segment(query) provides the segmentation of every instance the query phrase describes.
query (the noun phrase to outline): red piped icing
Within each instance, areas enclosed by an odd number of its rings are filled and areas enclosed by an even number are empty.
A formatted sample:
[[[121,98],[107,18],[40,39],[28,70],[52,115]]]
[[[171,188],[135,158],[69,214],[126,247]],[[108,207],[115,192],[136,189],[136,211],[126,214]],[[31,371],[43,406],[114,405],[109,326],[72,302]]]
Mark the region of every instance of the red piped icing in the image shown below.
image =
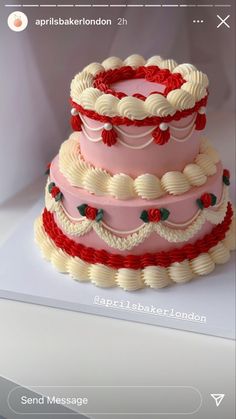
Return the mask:
[[[204,193],[201,197],[202,198],[200,198],[203,204],[204,209],[205,208],[209,208],[208,207],[212,206],[212,194],[208,193]],[[214,197],[215,199],[215,196]]]
[[[230,178],[230,171],[228,169],[224,169],[223,172],[223,176],[224,176],[228,178]]]
[[[111,69],[100,73],[95,76],[94,83],[94,87],[102,91],[107,94],[111,94],[116,97],[121,98],[120,95],[123,97],[128,96],[122,92],[118,92],[111,88],[111,85],[117,82],[127,80],[138,79],[142,78],[150,82],[161,83],[166,86],[163,95],[166,96],[172,90],[180,88],[185,82],[185,81],[180,73],[173,74],[167,69],[161,69],[157,66],[141,66],[135,69],[129,66],[124,66],[117,69]],[[132,96],[137,97],[142,100],[146,100],[146,97],[135,92]]]
[[[98,210],[97,209],[93,207],[87,206],[85,210],[85,215],[88,219],[92,220],[96,220],[95,219],[97,215]]]
[[[56,196],[56,195],[60,193],[60,189],[56,186],[53,186],[51,190],[51,195],[54,199]]]
[[[150,222],[159,222],[161,219],[161,213],[159,209],[157,208],[153,209],[149,209],[148,212],[148,217]]]
[[[195,129],[198,130],[203,130],[205,128],[206,124],[206,114],[202,114],[198,113],[196,118],[195,125]]]
[[[143,101],[147,100],[145,99],[147,98],[143,95],[139,93],[135,93],[134,95],[133,93],[133,97],[135,97]]]
[[[72,116],[71,119],[71,126],[74,131],[80,131],[83,129],[81,128],[82,122],[79,116],[80,115],[75,115],[77,116]]]
[[[110,130],[103,129],[102,132],[102,139],[103,143],[110,147],[116,143],[117,141],[117,134],[115,130],[114,129],[110,129]]]
[[[153,266],[168,267],[175,262],[181,262],[185,260],[192,260],[201,254],[207,252],[225,238],[226,233],[230,226],[233,214],[232,206],[229,201],[227,208],[227,211],[224,220],[219,224],[213,228],[211,232],[192,244],[188,243],[181,247],[172,250],[153,253],[146,253],[142,255],[132,255],[132,254],[125,256],[118,254],[112,254],[102,249],[99,250],[77,243],[65,235],[55,222],[53,214],[45,208],[42,217],[44,230],[53,241],[56,246],[64,251],[69,255],[73,257],[78,257],[84,261],[93,264],[100,263],[111,268],[118,269],[123,268],[136,269],[142,269],[148,266]]]
[[[170,137],[170,132],[169,128],[164,131],[159,128],[161,127],[158,127],[153,131],[152,135],[154,139],[154,142],[159,145],[163,145],[167,143],[169,141]]]

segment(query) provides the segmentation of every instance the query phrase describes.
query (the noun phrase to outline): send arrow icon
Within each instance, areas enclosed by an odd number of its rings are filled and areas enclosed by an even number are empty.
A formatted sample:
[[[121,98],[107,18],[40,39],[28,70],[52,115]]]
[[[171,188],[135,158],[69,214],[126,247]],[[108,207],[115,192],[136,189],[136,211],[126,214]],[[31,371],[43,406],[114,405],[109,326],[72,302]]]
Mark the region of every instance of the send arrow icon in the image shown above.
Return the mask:
[[[225,394],[211,394],[211,396],[214,400],[216,404],[216,407],[220,407],[218,406],[220,405],[222,401],[225,396]]]

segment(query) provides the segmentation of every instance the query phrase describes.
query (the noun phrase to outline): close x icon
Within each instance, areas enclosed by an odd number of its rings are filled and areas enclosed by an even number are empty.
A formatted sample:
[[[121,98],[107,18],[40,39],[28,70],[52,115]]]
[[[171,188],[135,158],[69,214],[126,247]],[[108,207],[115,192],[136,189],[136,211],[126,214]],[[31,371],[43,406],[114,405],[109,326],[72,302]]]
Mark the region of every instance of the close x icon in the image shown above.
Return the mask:
[[[225,26],[229,29],[230,28],[230,24],[227,22],[230,17],[230,15],[228,15],[225,17],[224,18],[217,14],[217,17],[220,21],[217,26],[217,28],[219,28],[223,26]]]

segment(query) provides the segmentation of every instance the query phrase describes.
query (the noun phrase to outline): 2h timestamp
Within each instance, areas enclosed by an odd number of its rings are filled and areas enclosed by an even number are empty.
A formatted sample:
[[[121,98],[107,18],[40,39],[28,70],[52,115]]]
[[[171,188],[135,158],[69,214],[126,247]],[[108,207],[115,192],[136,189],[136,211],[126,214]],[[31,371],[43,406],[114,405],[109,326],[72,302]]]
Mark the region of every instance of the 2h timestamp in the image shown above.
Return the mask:
[[[117,25],[120,26],[127,26],[128,24],[128,20],[125,18],[117,18]]]

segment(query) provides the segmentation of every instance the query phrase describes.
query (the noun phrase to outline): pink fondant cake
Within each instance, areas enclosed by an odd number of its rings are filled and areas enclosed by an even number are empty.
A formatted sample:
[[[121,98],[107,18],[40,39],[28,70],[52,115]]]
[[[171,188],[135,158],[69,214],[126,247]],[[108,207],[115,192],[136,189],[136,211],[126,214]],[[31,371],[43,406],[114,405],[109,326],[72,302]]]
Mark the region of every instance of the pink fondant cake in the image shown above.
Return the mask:
[[[68,273],[78,281],[90,281],[99,286],[105,287],[117,285],[127,290],[133,290],[145,287],[160,288],[170,284],[187,282],[194,277],[210,273],[216,265],[227,262],[234,245],[233,212],[228,193],[230,178],[229,171],[223,167],[217,152],[204,136],[208,90],[208,77],[190,64],[181,64],[155,56],[147,60],[137,54],[123,61],[115,57],[107,58],[102,64],[92,63],[74,78],[71,84],[72,126],[74,132],[61,146],[58,154],[48,168],[48,179],[46,187],[46,204],[41,216],[35,221],[35,237],[44,255],[59,271]]]

